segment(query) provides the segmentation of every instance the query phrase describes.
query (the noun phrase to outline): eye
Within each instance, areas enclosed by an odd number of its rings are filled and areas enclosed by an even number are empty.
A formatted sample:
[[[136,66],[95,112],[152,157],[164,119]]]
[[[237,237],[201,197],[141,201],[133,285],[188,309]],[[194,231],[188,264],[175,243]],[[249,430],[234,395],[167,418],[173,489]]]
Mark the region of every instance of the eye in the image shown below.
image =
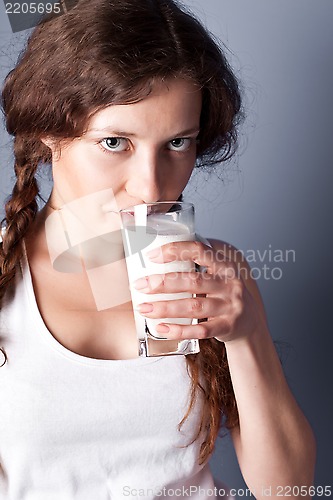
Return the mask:
[[[128,143],[128,139],[120,137],[109,137],[101,140],[99,143],[103,149],[104,149],[108,152],[119,152],[126,151],[129,147]]]
[[[172,151],[178,151],[182,152],[186,151],[190,148],[192,141],[192,139],[188,138],[175,138],[168,143],[168,148]]]

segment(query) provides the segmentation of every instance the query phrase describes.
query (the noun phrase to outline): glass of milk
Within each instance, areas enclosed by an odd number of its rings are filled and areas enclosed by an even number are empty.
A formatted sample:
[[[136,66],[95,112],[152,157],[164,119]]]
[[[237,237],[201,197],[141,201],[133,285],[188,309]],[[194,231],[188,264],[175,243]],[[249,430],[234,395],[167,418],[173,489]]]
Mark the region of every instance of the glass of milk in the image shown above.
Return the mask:
[[[136,310],[136,306],[144,302],[150,302],[163,300],[172,300],[193,297],[189,292],[173,293],[155,293],[145,294],[135,289],[132,285],[134,281],[142,277],[155,274],[162,275],[166,273],[195,271],[195,263],[188,260],[177,260],[165,263],[152,262],[145,254],[151,250],[167,243],[179,241],[191,241],[195,240],[194,219],[194,205],[189,203],[173,201],[148,204],[142,204],[126,208],[120,211],[124,248],[135,322],[138,339],[139,356],[155,356],[180,354],[185,355],[199,352],[199,343],[198,339],[176,340],[168,340],[162,337],[156,330],[156,325],[162,322],[188,325],[197,323],[197,319],[187,318],[168,318],[150,319],[143,316]]]

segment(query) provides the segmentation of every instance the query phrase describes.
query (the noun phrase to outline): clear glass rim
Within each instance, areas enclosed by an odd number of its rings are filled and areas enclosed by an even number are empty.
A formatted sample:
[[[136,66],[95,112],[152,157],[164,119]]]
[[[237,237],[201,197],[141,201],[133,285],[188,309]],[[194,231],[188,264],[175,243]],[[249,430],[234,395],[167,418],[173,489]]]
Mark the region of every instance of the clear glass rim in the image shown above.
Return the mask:
[[[139,204],[124,208],[119,210],[119,213],[133,213],[135,209],[135,207],[144,205],[148,207],[167,205],[171,205],[171,207],[175,205],[180,205],[182,208],[182,210],[189,210],[194,209],[194,204],[190,202],[186,202],[174,200],[169,200],[171,201],[162,201],[153,203],[149,203],[145,204],[146,203]]]

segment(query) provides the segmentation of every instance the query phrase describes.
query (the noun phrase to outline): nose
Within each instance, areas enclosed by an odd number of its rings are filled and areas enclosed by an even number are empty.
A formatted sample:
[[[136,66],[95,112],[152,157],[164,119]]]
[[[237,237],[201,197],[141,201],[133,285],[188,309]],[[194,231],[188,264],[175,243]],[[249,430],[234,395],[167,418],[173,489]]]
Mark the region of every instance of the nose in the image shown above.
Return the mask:
[[[163,180],[161,176],[162,172],[162,168],[161,159],[157,152],[152,151],[146,152],[136,157],[133,161],[129,170],[126,185],[126,190],[129,196],[137,200],[140,200],[145,203],[153,203],[163,199],[163,195],[165,188],[165,179]]]

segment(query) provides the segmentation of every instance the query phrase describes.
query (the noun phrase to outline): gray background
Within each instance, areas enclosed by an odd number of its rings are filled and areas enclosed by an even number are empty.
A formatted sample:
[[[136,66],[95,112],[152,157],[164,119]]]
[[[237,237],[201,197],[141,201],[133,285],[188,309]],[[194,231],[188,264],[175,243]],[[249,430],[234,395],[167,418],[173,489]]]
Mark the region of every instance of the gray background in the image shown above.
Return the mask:
[[[222,239],[257,257],[252,265],[261,276],[258,280],[267,311],[272,337],[278,341],[288,381],[299,403],[312,425],[316,435],[318,448],[316,485],[332,485],[332,376],[332,322],[329,305],[332,294],[332,231],[329,217],[332,212],[332,127],[331,122],[333,94],[333,2],[328,0],[192,0],[185,0],[187,4],[229,48],[228,55],[233,67],[243,82],[247,119],[241,133],[241,145],[237,159],[222,173],[209,175],[194,175],[184,197],[195,202],[198,232],[203,235]],[[237,498],[241,498],[244,486],[229,438],[225,437],[218,441],[211,463],[214,474],[232,487],[241,489]],[[0,1],[0,79],[13,64],[27,32],[13,35]],[[2,128],[0,137],[1,151],[0,161],[1,173],[0,196],[1,207],[11,188],[11,162],[10,141]],[[261,262],[258,252],[295,250],[295,261],[275,262],[267,257]],[[281,279],[274,279],[271,270],[279,266]],[[264,278],[264,264],[270,269]]]

